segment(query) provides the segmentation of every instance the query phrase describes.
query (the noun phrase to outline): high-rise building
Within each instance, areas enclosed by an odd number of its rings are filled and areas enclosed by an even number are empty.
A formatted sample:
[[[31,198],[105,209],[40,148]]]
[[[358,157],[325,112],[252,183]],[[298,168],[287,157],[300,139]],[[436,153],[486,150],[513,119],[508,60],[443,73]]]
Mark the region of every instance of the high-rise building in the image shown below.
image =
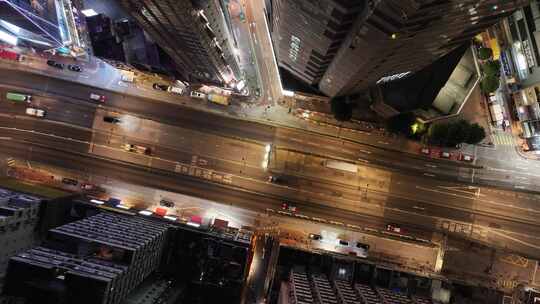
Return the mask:
[[[140,283],[159,266],[168,234],[168,224],[154,221],[143,217],[109,213],[100,213],[93,216],[58,227],[50,230],[48,240],[45,246],[35,248],[12,257],[9,262],[4,293],[12,297],[21,297],[29,300],[33,303],[83,303],[94,304],[119,303],[124,300],[130,291]]]
[[[9,258],[22,251],[34,246],[37,238],[35,231],[38,222],[39,210],[41,199],[31,196],[4,189],[0,189],[0,281],[0,289],[2,286]]]
[[[311,83],[319,78],[318,86],[321,92],[331,97],[349,95],[362,92],[386,77],[411,74],[422,69],[469,40],[479,32],[511,14],[517,8],[525,4],[528,0],[382,0],[340,1],[336,0],[318,1],[319,6],[305,4],[313,1],[273,0],[272,11],[276,20],[273,31],[279,35],[273,40],[279,50],[278,59],[281,66],[288,69],[299,78]],[[304,65],[302,56],[312,57],[314,49],[318,54],[327,55],[316,59],[318,70],[307,69],[308,64]],[[352,15],[340,15],[347,5],[354,7]],[[321,37],[317,47],[313,47],[314,37]],[[304,13],[288,14],[291,7]],[[300,63],[289,68],[291,58]],[[312,78],[306,77],[307,71],[316,72]],[[329,37],[337,38],[329,44]],[[321,27],[328,27],[321,34]],[[294,18],[299,18],[296,22],[289,21]],[[302,3],[296,6],[290,3]],[[310,15],[317,17],[305,18]],[[342,22],[336,24],[336,19]]]
[[[72,8],[72,4],[68,1],[41,1],[19,0],[0,0],[0,42],[16,45],[30,46],[36,49],[47,50],[60,49],[60,51],[74,55],[80,55],[84,50],[85,44],[79,36],[78,26]]]
[[[118,0],[150,36],[174,61],[178,71],[187,80],[193,82],[197,81],[223,83],[232,85],[234,81],[241,79],[240,69],[234,54],[235,42],[226,10],[223,1],[215,0],[170,1],[156,0]]]
[[[319,81],[332,61],[351,28],[358,14],[365,5],[362,1],[344,1],[324,0],[320,1],[302,0],[272,0],[272,23],[272,37],[280,67],[287,70],[300,79],[310,85],[316,85]]]

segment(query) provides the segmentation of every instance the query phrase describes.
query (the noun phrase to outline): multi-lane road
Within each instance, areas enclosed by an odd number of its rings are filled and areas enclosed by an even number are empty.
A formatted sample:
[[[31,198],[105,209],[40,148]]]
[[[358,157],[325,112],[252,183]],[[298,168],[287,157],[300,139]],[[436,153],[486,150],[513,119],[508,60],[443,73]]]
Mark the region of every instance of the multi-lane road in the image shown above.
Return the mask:
[[[47,120],[37,120],[24,116],[24,106],[0,101],[2,136],[33,143],[25,145],[15,141],[2,147],[3,152],[65,167],[70,166],[97,174],[114,175],[118,178],[153,187],[164,188],[258,210],[277,209],[285,199],[297,205],[299,213],[341,222],[381,227],[388,222],[397,222],[411,227],[410,232],[429,239],[429,231],[450,229],[468,237],[535,256],[538,231],[536,196],[486,188],[470,188],[456,181],[478,169],[407,156],[396,152],[305,131],[238,120],[185,108],[174,104],[97,90],[78,84],[23,72],[11,71],[3,84],[2,97],[6,89],[34,93],[33,105],[48,110]],[[324,167],[323,163],[328,157],[358,163],[360,173],[352,174]],[[121,147],[126,143],[148,146],[153,150],[152,157],[125,152]],[[269,171],[261,167],[265,144],[273,144]],[[96,92],[107,96],[106,104],[96,104],[88,99],[89,93]],[[102,121],[105,114],[121,117],[122,123],[116,126]],[[286,182],[281,185],[267,182],[269,174],[282,175]],[[46,146],[59,150],[47,151]],[[512,205],[507,203],[509,198],[513,199]]]

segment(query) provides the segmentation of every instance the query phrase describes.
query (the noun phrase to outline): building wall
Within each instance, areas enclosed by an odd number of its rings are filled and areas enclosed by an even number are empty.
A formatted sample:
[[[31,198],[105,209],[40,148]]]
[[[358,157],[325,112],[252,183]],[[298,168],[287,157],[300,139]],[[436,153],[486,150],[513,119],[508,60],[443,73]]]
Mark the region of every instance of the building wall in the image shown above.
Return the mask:
[[[365,5],[364,1],[347,1],[325,0],[316,1],[306,0],[273,0],[271,9],[273,16],[272,35],[279,66],[286,69],[298,78],[311,85],[318,83],[338,50],[351,27],[358,13]]]
[[[140,25],[152,38],[173,60],[177,66],[178,71],[184,76],[185,80],[192,82],[200,81],[205,82],[223,82],[231,78],[230,64],[234,70],[234,63],[228,61],[232,58],[225,54],[226,60],[221,59],[222,55],[216,47],[215,41],[222,41],[228,39],[227,32],[213,28],[200,16],[199,11],[209,6],[215,6],[218,1],[199,1],[198,7],[194,7],[191,1],[143,0],[118,0]],[[210,13],[209,15],[217,17],[216,13]],[[213,22],[214,26],[220,22]]]
[[[371,1],[366,10],[358,17],[354,26],[319,84],[320,91],[329,96],[339,96],[362,92],[377,82],[380,78],[397,74],[417,71],[469,40],[476,34],[508,15],[515,9],[528,1],[522,0],[490,0],[486,1],[468,0],[446,0],[441,1],[429,0],[382,0]]]

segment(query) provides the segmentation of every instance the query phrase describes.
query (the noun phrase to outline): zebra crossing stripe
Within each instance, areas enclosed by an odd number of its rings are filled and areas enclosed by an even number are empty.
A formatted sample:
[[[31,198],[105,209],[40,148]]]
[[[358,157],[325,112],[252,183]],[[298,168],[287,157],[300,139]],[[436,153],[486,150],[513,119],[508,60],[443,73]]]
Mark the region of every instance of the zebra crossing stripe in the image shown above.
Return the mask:
[[[16,162],[17,161],[13,158],[7,158],[6,160],[7,166],[11,167],[14,166],[15,166]]]

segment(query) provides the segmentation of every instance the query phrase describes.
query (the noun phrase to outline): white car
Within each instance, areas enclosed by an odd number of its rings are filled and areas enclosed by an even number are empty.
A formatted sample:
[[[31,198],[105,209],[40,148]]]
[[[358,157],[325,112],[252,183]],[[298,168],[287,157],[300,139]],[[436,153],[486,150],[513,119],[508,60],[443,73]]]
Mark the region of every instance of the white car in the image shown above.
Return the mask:
[[[45,115],[45,110],[33,108],[26,108],[26,111],[25,111],[27,115],[38,117],[44,117]]]
[[[206,95],[203,93],[196,91],[191,91],[190,96],[194,98],[206,99]]]
[[[177,94],[181,95],[184,92],[182,88],[174,86],[169,86],[167,90],[168,92]]]
[[[101,102],[105,102],[106,99],[105,96],[93,93],[90,94],[90,99]]]

